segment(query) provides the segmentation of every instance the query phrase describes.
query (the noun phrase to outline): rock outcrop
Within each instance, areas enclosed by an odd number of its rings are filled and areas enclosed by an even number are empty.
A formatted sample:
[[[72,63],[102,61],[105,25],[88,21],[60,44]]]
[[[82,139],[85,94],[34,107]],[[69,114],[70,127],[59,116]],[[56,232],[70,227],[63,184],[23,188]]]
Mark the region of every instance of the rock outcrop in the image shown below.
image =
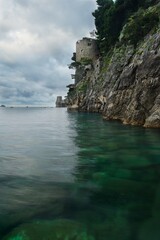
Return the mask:
[[[121,120],[124,124],[141,125],[145,127],[149,127],[160,128],[160,32],[158,29],[157,31],[146,36],[144,40],[140,42],[137,46],[120,44],[114,48],[114,50],[103,59],[98,59],[92,63],[92,67],[88,68],[82,65],[81,68],[81,80],[76,85],[72,94],[68,94],[69,109],[75,106],[80,111],[101,112],[106,120],[114,119]]]

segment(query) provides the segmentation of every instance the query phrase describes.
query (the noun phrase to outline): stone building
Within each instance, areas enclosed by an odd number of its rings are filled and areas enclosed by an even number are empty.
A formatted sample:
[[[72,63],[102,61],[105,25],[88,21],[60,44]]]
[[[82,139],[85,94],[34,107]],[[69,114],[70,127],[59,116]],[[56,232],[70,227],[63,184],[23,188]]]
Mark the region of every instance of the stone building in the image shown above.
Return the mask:
[[[98,47],[97,49],[97,44],[95,39],[85,37],[84,39],[83,37],[83,39],[76,42],[76,62],[80,62],[83,59],[87,59],[96,60],[98,58],[99,54]]]
[[[85,76],[86,76],[86,72],[90,72],[94,67],[96,62],[99,57],[99,52],[97,44],[97,40],[93,38],[89,38],[85,37],[82,39],[77,41],[76,44],[76,52],[74,52],[72,58],[71,58],[73,62],[68,66],[71,69],[75,69],[75,73],[73,74],[71,74],[71,78],[74,79],[74,84],[71,84],[67,86],[69,89],[69,93],[71,93],[74,89],[76,85],[81,81],[82,81]]]
[[[62,96],[57,96],[56,103],[56,107],[66,107],[67,106],[67,102],[66,99],[63,99]]]

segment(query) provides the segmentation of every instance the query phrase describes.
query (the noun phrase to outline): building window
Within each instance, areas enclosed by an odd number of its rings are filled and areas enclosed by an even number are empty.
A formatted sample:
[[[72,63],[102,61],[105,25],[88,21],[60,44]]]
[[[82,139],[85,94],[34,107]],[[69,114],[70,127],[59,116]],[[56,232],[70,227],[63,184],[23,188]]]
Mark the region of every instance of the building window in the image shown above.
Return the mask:
[[[91,43],[88,43],[88,46],[91,46]]]

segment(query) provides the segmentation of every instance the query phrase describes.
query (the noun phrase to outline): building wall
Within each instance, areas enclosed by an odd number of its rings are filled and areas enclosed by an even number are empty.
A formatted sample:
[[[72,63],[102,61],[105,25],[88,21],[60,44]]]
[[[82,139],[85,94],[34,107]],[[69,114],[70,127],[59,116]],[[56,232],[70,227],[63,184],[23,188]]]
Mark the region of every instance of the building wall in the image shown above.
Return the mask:
[[[84,38],[81,40],[77,41],[76,46],[76,60],[77,62],[81,61],[82,58],[90,59],[94,60],[97,59],[98,55],[98,51],[97,44],[95,39],[88,38]]]

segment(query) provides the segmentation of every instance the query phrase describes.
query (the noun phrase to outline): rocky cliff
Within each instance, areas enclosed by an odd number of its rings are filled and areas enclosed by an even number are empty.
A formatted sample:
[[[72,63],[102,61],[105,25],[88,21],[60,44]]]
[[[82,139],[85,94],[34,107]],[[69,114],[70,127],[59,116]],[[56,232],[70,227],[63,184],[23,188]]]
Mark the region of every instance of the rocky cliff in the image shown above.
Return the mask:
[[[93,61],[91,67],[82,64],[76,68],[82,79],[76,85],[74,89],[68,93],[68,100],[70,109],[76,108],[80,111],[101,112],[106,120],[110,120],[114,119],[121,120],[124,124],[141,125],[145,127],[149,127],[160,128],[160,30],[158,28],[146,35],[144,39],[139,42],[136,46],[129,44],[119,42],[105,57]]]

